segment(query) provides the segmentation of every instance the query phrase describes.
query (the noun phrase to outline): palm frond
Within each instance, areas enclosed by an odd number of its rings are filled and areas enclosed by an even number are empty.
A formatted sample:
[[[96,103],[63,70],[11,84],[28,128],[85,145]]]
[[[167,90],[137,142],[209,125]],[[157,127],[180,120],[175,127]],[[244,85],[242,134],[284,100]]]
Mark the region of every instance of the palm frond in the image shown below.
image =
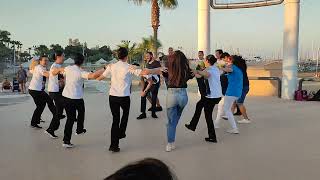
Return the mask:
[[[134,4],[138,5],[142,5],[144,3],[148,3],[152,0],[128,0],[129,2],[132,1]]]
[[[178,5],[178,1],[176,0],[159,0],[159,5],[165,9],[175,9]]]

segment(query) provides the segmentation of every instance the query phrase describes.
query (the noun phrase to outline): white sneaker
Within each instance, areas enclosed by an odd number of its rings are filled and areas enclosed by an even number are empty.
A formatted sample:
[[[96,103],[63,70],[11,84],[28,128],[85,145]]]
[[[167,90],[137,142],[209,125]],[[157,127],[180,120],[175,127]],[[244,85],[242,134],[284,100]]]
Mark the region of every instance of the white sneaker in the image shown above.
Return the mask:
[[[250,124],[252,122],[248,119],[244,119],[237,122],[240,124]]]
[[[176,149],[176,147],[174,143],[171,143],[171,149],[174,150]]]
[[[168,143],[166,147],[166,152],[170,152],[175,149],[175,147],[174,143]]]
[[[63,143],[62,147],[63,146],[65,148],[73,148],[74,146],[74,145],[70,143],[70,144]]]
[[[232,130],[228,130],[227,133],[234,134],[239,134],[239,130],[237,129],[230,129]]]

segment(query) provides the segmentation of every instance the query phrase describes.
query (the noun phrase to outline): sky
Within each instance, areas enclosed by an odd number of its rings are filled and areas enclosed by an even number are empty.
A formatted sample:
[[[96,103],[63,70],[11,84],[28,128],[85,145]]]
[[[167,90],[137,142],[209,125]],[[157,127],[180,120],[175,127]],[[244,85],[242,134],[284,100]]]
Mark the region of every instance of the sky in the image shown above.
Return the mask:
[[[87,42],[89,47],[109,45],[113,48],[120,44],[121,40],[129,40],[132,42],[140,42],[143,37],[149,37],[152,33],[152,28],[150,24],[150,4],[145,4],[138,6],[127,0],[0,0],[0,30],[7,30],[12,33],[12,39],[19,40],[24,44],[23,48],[26,49],[31,46],[43,44],[48,45],[57,43],[66,46],[69,38],[77,38],[82,42]],[[231,51],[239,48],[241,54],[252,54],[264,56],[278,56],[282,49],[283,31],[283,5],[252,9],[230,10],[215,10],[211,9],[211,49],[221,48]],[[163,45],[164,52],[170,46],[175,48],[182,47],[182,49],[187,55],[192,57],[196,55],[197,47],[197,0],[179,0],[179,6],[174,10],[161,10],[161,25],[159,31],[159,38]],[[313,43],[315,48],[320,47],[320,23],[316,22],[320,14],[320,0],[301,0],[300,39],[300,56],[307,56],[307,52],[311,52]]]

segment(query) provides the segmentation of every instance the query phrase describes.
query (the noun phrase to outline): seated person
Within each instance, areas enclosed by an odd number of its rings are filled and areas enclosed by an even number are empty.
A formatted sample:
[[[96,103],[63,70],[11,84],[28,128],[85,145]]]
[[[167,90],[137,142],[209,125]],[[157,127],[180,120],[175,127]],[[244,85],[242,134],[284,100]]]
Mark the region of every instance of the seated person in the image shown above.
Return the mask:
[[[11,84],[6,77],[2,84],[2,91],[5,90],[11,90],[12,88]]]

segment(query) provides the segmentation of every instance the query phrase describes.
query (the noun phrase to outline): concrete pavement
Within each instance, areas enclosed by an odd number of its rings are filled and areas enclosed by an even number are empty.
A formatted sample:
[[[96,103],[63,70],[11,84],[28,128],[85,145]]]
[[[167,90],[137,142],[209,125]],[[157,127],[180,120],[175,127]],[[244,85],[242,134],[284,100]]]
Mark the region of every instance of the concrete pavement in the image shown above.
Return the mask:
[[[109,147],[110,137],[111,115],[106,95],[101,93],[95,94],[87,93],[85,98],[86,108],[86,114],[85,127],[89,132],[83,136],[73,136],[72,141],[77,147],[67,150],[61,147],[65,119],[56,134],[61,138],[54,140],[50,139],[40,130],[34,130],[29,127],[31,115],[35,107],[31,98],[19,103],[8,106],[0,106],[0,179],[49,180],[76,180],[101,179],[128,163],[147,157],[159,158],[169,164],[180,180],[287,180],[314,180],[320,178],[320,135],[319,102],[302,102],[284,101],[274,97],[249,97],[247,104],[249,114],[253,121],[251,125],[240,125],[240,135],[230,135],[224,132],[229,126],[228,121],[223,122],[221,129],[217,130],[219,144],[209,144],[204,141],[207,131],[203,115],[200,120],[199,127],[195,133],[185,129],[184,124],[188,122],[193,114],[197,97],[194,93],[190,93],[188,105],[184,112],[177,131],[176,150],[170,153],[165,153],[166,135],[166,116],[165,112],[158,113],[159,119],[155,120],[151,118],[139,121],[135,119],[139,114],[140,99],[137,92],[131,97],[132,105],[127,134],[127,139],[121,142],[121,152],[117,154],[109,153],[105,147]],[[45,122],[42,127],[48,127],[51,117],[47,108],[43,115]],[[165,105],[164,91],[161,91],[160,102]]]

